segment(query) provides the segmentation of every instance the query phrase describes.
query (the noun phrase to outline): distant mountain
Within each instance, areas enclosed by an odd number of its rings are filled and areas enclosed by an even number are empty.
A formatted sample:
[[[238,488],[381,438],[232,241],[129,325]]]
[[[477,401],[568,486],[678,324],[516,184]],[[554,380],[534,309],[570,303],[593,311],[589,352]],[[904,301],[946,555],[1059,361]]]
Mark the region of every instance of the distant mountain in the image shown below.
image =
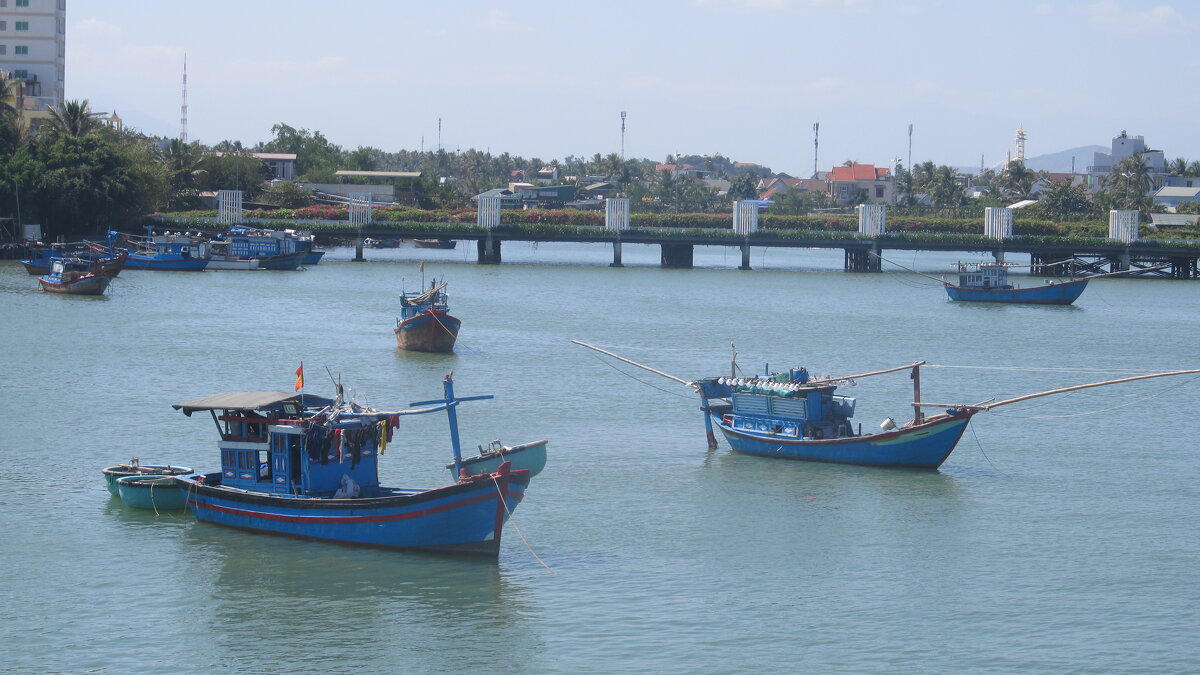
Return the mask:
[[[1098,152],[1107,153],[1111,152],[1111,148],[1098,145],[1089,145],[1066,150],[1055,153],[1036,156],[1026,159],[1026,168],[1035,171],[1045,171],[1055,173],[1067,173],[1072,171],[1072,158],[1074,158],[1074,173],[1084,173],[1089,165],[1093,163],[1094,153]]]
[[[1111,153],[1111,148],[1098,145],[1090,145],[1070,149],[1050,154],[1027,158],[1026,163],[1027,168],[1034,171],[1044,171],[1052,173],[1068,173],[1072,171],[1072,158],[1074,158],[1074,173],[1085,173],[1088,166],[1092,165],[1095,152]],[[961,174],[974,175],[979,172],[979,166],[972,167],[956,167]],[[1003,163],[1002,160],[992,168],[999,170]]]

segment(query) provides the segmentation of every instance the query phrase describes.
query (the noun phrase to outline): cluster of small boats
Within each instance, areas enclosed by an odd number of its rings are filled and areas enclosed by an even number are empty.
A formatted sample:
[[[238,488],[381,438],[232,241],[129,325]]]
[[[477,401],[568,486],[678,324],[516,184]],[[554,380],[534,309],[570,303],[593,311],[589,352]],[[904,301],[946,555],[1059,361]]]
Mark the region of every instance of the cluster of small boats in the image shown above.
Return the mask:
[[[313,235],[289,230],[278,231],[236,227],[227,233],[211,238],[185,232],[155,234],[148,228],[147,236],[139,237],[110,231],[105,242],[88,241],[37,248],[29,259],[22,261],[30,275],[39,275],[42,288],[50,292],[83,295],[101,295],[122,269],[181,271],[224,270],[294,270],[319,263],[325,252],[314,248]]]

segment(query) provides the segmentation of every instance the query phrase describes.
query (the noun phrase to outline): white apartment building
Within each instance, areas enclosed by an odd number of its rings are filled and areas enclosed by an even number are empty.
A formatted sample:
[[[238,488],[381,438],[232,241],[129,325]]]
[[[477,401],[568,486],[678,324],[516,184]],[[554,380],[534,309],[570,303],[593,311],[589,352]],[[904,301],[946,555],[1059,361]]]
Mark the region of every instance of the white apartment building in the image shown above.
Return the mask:
[[[48,105],[62,106],[64,101],[65,81],[65,56],[66,0],[0,0],[0,71],[5,71],[8,78],[24,81],[18,98],[23,113],[45,110]]]

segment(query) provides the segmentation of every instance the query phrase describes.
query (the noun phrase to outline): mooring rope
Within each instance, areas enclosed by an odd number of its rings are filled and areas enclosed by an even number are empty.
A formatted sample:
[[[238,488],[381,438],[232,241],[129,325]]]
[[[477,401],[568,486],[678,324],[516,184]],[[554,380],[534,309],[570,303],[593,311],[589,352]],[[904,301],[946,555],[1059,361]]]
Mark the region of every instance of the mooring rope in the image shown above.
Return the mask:
[[[990,466],[996,471],[1002,475],[1007,476],[1004,472],[998,469],[990,459],[984,450],[973,425],[970,425],[972,434],[981,453]]]
[[[693,396],[681,394],[679,392],[665,389],[638,378],[631,374],[616,367],[607,360],[599,356],[593,354],[593,357],[618,372],[644,385],[665,393],[689,399]]]
[[[944,364],[926,364],[922,367],[931,368],[988,370],[1006,371],[1043,372],[1086,373],[1146,374],[1159,371],[1147,370],[1123,369],[1109,368],[1111,369],[1097,368],[1092,369],[1084,368],[1033,367],[1009,366],[948,365]]]
[[[499,483],[494,474],[492,474],[491,479],[498,493],[500,501],[504,508],[508,517],[508,520],[516,530],[521,540],[527,549],[534,558],[553,575],[557,575],[556,571],[541,559],[529,544],[520,528],[507,504],[503,491],[500,487]]]

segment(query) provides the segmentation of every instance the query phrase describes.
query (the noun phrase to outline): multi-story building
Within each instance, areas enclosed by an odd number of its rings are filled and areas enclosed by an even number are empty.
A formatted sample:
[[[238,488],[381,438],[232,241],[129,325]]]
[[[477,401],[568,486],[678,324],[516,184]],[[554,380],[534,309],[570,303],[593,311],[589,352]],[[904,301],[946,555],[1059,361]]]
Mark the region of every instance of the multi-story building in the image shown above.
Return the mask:
[[[15,99],[23,117],[29,119],[45,116],[48,106],[62,107],[65,96],[65,60],[66,0],[0,0],[0,69],[9,81],[8,95]]]

